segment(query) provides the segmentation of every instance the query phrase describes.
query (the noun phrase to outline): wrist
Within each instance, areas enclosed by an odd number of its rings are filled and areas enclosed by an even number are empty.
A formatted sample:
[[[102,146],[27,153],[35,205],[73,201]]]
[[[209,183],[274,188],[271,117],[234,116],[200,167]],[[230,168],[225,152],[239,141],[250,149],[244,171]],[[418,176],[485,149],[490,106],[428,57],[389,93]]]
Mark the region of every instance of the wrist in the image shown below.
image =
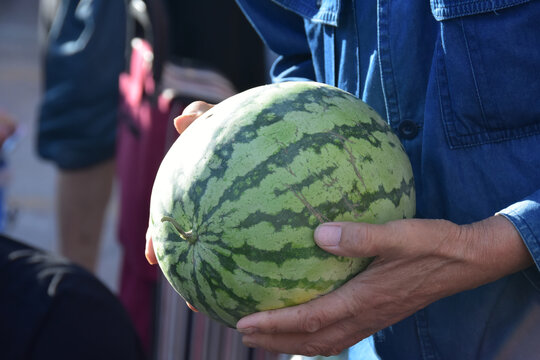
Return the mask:
[[[466,238],[467,248],[472,250],[470,254],[485,273],[487,282],[494,281],[500,278],[525,269],[533,264],[532,258],[519,233],[511,222],[503,216],[499,215],[495,215],[482,221],[463,226],[464,230],[462,233]]]

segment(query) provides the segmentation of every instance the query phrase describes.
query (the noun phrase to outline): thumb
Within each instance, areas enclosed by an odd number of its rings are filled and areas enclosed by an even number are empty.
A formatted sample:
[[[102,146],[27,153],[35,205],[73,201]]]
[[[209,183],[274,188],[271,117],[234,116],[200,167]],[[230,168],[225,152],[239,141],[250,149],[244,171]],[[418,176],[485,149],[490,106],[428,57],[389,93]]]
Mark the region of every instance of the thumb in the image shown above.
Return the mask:
[[[314,238],[317,245],[326,251],[339,256],[356,257],[370,257],[379,255],[389,243],[393,237],[389,232],[388,226],[382,225],[377,225],[364,223],[342,222],[336,222],[334,223],[326,223],[319,225],[315,231]]]

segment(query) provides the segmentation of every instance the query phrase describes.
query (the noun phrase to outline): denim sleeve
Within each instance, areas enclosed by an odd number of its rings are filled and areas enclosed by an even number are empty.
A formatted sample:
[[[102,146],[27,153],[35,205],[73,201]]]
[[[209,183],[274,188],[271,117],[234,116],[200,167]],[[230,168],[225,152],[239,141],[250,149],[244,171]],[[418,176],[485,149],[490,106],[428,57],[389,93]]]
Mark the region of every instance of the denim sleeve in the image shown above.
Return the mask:
[[[123,0],[96,0],[94,1],[62,1],[52,22],[43,49],[43,91],[38,118],[37,149],[40,156],[55,163],[59,167],[65,169],[74,169],[89,166],[114,157],[117,120],[118,92],[118,78],[126,63],[124,50],[126,41],[125,4]]]
[[[306,36],[302,17],[295,14],[268,0],[237,0],[238,4],[259,35],[270,50],[277,54],[278,56],[271,69],[270,74],[273,82],[291,81],[300,80],[315,80],[315,77],[311,54]]]
[[[513,204],[498,213],[509,219],[514,225],[520,234],[524,242],[532,256],[538,270],[540,270],[540,189],[528,197],[523,200]]]

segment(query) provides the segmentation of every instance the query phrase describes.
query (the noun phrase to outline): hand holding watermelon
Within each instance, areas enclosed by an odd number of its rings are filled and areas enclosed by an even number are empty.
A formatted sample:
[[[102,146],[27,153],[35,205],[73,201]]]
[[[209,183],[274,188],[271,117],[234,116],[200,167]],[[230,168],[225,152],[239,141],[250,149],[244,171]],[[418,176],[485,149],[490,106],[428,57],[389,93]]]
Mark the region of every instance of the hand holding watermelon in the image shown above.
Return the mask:
[[[237,324],[238,330],[245,334],[243,340],[246,345],[286,353],[308,355],[335,355],[374,333],[401,320],[437,300],[461,291],[474,288],[530,266],[532,260],[519,235],[510,222],[502,216],[495,216],[471,225],[461,226],[442,220],[423,220],[417,219],[393,221],[383,225],[348,223],[333,223],[320,225],[315,234],[316,243],[327,251],[337,255],[361,257],[377,256],[368,268],[337,290],[303,305],[253,314],[242,319]]]
[[[187,127],[191,125],[194,121],[207,111],[213,107],[213,105],[202,101],[195,101],[190,104],[183,110],[182,114],[174,119],[174,125],[178,133],[178,134],[182,134]]]
[[[314,229],[321,223],[332,221],[351,221],[380,223],[414,216],[415,205],[414,183],[410,163],[398,138],[374,110],[351,94],[331,86],[313,82],[291,82],[263,86],[248,90],[223,101],[201,116],[185,114],[177,120],[178,131],[184,131],[180,124],[198,119],[183,132],[165,156],[155,179],[151,200],[149,230],[158,263],[169,282],[185,300],[210,317],[231,327],[242,317],[256,312],[301,304],[336,289],[365,268],[372,259],[336,256],[322,251],[313,241]]]
[[[442,220],[395,220],[410,217],[414,214],[414,189],[410,166],[398,140],[374,111],[344,92],[324,85],[309,83],[271,86],[253,90],[205,113],[212,105],[196,102],[174,121],[180,134],[204,112],[204,119],[179,138],[180,143],[164,161],[154,188],[146,254],[151,263],[159,263],[170,282],[184,298],[212,317],[243,332],[245,344],[280,352],[310,355],[331,355],[400,320],[440,298],[484,284],[526,267],[532,260],[515,229],[504,217],[496,216],[468,226],[461,226]],[[156,255],[152,241],[157,241]]]

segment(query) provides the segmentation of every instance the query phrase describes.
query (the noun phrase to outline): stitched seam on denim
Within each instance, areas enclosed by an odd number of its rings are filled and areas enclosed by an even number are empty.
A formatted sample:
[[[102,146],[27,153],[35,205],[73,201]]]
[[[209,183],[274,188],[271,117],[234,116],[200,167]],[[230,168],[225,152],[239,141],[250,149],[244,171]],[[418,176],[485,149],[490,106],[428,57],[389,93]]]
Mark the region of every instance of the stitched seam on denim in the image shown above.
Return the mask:
[[[488,4],[493,7],[504,6],[508,4],[512,4],[523,0],[510,1],[502,0],[497,1],[493,0],[481,0],[459,1],[458,3],[451,5],[444,5],[449,2],[446,0],[433,0],[434,4],[443,8],[451,8],[462,7],[465,5],[473,5]],[[530,0],[525,0],[528,1]]]
[[[453,114],[448,86],[448,82],[444,57],[441,53],[443,44],[442,45],[443,40],[440,34],[439,35],[436,46],[435,57],[436,57],[435,61],[436,67],[435,75],[438,91],[442,125],[444,130],[447,143],[451,149],[459,147],[454,143],[455,133],[456,133],[454,120],[452,120]]]
[[[497,8],[510,6],[525,2],[529,2],[530,0],[501,1],[487,0],[482,1],[474,0],[463,2],[459,2],[458,4],[450,5],[445,5],[446,1],[442,0],[434,0],[433,3],[441,8],[446,9],[463,8],[469,5],[473,5],[478,7],[484,5],[489,6],[493,9]]]
[[[360,84],[364,83],[365,79],[362,79],[363,73],[362,75],[360,60],[360,40],[358,35],[359,33],[357,14],[357,1],[352,1],[351,3],[352,21],[354,21],[354,27],[355,31],[354,36],[356,41],[356,45],[355,58],[357,64],[356,68],[358,69],[356,76],[356,84],[355,95],[360,98],[361,96],[361,91]]]
[[[452,137],[459,142],[453,142],[453,148],[468,148],[490,144],[494,144],[507,141],[511,141],[538,135],[540,134],[540,129],[535,129],[540,126],[534,123],[534,125],[510,130],[509,131],[516,134],[510,134],[507,136],[499,136],[500,133],[506,132],[506,130],[496,132],[492,131],[481,132],[473,134],[461,135],[453,135]],[[528,129],[534,129],[533,131],[527,132]]]
[[[482,120],[485,125],[487,121],[482,101],[480,94],[478,83],[471,56],[469,42],[468,38],[467,38],[463,22],[463,19],[460,19],[460,23],[462,31],[464,41],[470,68],[475,88],[475,92],[481,111]]]
[[[389,35],[388,42],[389,46],[388,47],[388,55],[389,69],[388,69],[391,74],[392,80],[392,91],[394,94],[395,101],[394,99],[395,107],[396,111],[397,121],[401,121],[402,120],[401,116],[400,107],[399,93],[397,89],[396,83],[397,83],[393,66],[391,50],[390,32],[389,25],[388,21],[388,37]],[[394,0],[388,0],[388,13],[391,8],[391,4],[390,3]],[[388,15],[389,18],[389,14]]]
[[[391,126],[396,125],[401,119],[399,111],[399,102],[397,96],[397,91],[395,87],[395,81],[390,52],[390,42],[388,15],[391,0],[383,0],[378,0],[378,24],[377,28],[379,57],[379,63],[382,79],[382,86],[385,102],[388,121]],[[382,1],[385,1],[385,5],[381,6]],[[386,31],[381,31],[382,29]]]
[[[530,0],[518,0],[512,2],[495,5],[494,6],[492,1],[478,2],[473,1],[468,3],[455,5],[451,6],[437,5],[436,2],[432,2],[432,13],[437,20],[446,20],[465,16],[474,15],[495,11],[530,2]]]
[[[438,360],[435,352],[433,346],[431,339],[429,335],[428,327],[428,323],[425,309],[421,309],[414,314],[419,342],[420,347],[423,360]]]

